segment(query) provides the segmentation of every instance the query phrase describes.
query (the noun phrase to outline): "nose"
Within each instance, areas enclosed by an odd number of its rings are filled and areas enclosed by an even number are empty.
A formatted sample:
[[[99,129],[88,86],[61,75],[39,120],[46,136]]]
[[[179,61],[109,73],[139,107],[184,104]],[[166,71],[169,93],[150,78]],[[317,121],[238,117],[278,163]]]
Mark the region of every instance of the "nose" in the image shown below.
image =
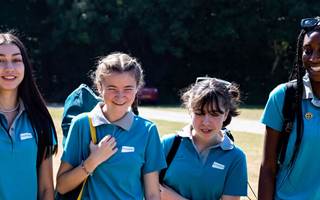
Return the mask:
[[[9,61],[5,62],[4,62],[0,65],[6,69],[13,69],[14,68],[14,64],[12,62]]]
[[[311,62],[315,62],[320,61],[320,55],[319,51],[314,51],[311,56],[310,59]]]
[[[206,113],[203,117],[203,124],[206,125],[210,124],[210,116],[207,114]]]

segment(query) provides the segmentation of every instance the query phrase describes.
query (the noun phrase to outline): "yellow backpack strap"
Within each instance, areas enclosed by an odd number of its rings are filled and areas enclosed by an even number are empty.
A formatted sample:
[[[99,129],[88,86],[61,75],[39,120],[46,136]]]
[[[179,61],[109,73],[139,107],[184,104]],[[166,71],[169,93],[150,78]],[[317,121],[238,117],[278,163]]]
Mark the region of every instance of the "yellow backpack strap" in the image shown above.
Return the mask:
[[[90,126],[90,130],[91,138],[94,144],[96,144],[97,143],[96,130],[92,123],[92,119],[90,115],[88,115],[89,124]]]
[[[97,143],[96,130],[92,123],[92,119],[89,114],[88,117],[90,129],[91,140],[92,140],[95,145]],[[84,188],[85,185],[88,178],[88,177],[83,181],[81,190],[77,199],[77,200],[81,200]]]

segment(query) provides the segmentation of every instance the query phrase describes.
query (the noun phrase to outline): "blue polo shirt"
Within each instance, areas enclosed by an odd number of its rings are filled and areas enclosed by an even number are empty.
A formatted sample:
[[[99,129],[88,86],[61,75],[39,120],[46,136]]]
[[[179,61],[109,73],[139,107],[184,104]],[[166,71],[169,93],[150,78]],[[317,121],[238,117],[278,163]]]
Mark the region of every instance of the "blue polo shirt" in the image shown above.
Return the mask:
[[[320,100],[313,96],[311,84],[307,73],[303,78],[304,92],[302,102],[302,112],[304,127],[302,140],[299,152],[294,166],[292,172],[288,176],[288,168],[290,160],[292,156],[297,133],[296,132],[296,120],[295,120],[293,129],[290,135],[287,148],[285,159],[283,164],[280,168],[276,178],[276,184],[275,199],[294,200],[300,200],[304,199],[313,200],[320,200],[320,166],[319,162],[320,158],[320,147],[319,143],[320,139]],[[282,111],[286,87],[284,83],[278,86],[271,92],[263,114],[261,120],[265,125],[279,132],[281,132],[283,122],[284,122]]]
[[[183,128],[184,131],[177,133],[182,137],[182,141],[172,162],[168,169],[164,178],[164,183],[184,197],[188,199],[199,200],[219,200],[222,195],[241,196],[247,195],[247,171],[245,154],[238,148],[232,142],[225,133],[222,140],[219,144],[212,146],[200,153],[192,140],[190,128]],[[165,154],[167,155],[173,143],[174,138],[174,134],[163,136],[162,143]]]
[[[1,174],[0,179],[0,200],[37,199],[37,171],[36,167],[37,153],[37,148],[36,137],[26,112],[24,105],[20,99],[20,105],[17,117],[15,119],[10,128],[4,115],[0,112],[0,158],[1,162],[0,167]]]
[[[135,115],[130,111],[122,118],[116,122],[110,123],[103,114],[101,109],[102,103],[98,103],[97,105],[89,114],[92,118],[93,125],[96,129],[98,142],[106,135],[110,135],[116,139],[118,151],[115,154],[96,168],[88,180],[84,190],[83,199],[107,200],[120,199],[144,199],[143,176],[148,173],[159,171],[166,166],[165,160],[160,141],[157,129],[154,123]],[[82,160],[85,160],[89,155],[89,148],[90,136],[88,118],[88,114],[82,114],[75,117],[72,121],[61,160],[75,167],[81,164]]]

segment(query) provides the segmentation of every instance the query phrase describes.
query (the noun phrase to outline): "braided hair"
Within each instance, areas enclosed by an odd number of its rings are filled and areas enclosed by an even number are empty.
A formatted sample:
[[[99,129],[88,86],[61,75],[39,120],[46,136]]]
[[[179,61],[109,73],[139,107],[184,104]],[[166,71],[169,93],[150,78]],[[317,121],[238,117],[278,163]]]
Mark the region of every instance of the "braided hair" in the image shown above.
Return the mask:
[[[302,99],[304,87],[303,84],[303,76],[305,75],[306,71],[302,61],[303,47],[303,42],[306,34],[310,32],[316,31],[320,31],[320,27],[316,25],[316,27],[309,31],[309,32],[303,29],[300,32],[297,40],[296,51],[295,60],[294,64],[289,80],[293,80],[296,79],[297,81],[297,88],[295,96],[296,109],[295,111],[297,119],[297,135],[292,156],[289,164],[291,171],[293,167],[298,155],[303,135],[303,131],[304,127],[302,109]]]

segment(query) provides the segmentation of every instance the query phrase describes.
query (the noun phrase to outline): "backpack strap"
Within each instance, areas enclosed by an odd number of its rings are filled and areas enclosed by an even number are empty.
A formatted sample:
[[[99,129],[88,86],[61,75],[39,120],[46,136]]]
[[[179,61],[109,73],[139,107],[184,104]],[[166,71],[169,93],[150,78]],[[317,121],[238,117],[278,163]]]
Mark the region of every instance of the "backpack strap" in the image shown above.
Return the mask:
[[[173,142],[173,143],[170,150],[169,151],[168,155],[166,156],[167,168],[161,170],[160,173],[159,178],[159,182],[162,184],[167,170],[169,167],[175,156],[182,139],[182,137],[178,135],[175,135]]]
[[[91,140],[92,140],[95,145],[97,142],[96,134],[96,130],[92,123],[92,119],[89,114],[88,117],[90,129]],[[77,196],[77,200],[81,200],[84,188],[85,185],[87,180],[88,180],[88,176],[83,182],[82,185],[81,190],[78,197]]]
[[[291,132],[293,128],[293,125],[296,112],[296,105],[295,96],[297,88],[297,82],[291,82],[293,81],[286,83],[286,88],[284,102],[282,110],[283,118],[284,116],[284,121],[281,133],[280,148],[279,156],[278,159],[278,163],[279,165],[283,164],[285,158],[289,137]]]

